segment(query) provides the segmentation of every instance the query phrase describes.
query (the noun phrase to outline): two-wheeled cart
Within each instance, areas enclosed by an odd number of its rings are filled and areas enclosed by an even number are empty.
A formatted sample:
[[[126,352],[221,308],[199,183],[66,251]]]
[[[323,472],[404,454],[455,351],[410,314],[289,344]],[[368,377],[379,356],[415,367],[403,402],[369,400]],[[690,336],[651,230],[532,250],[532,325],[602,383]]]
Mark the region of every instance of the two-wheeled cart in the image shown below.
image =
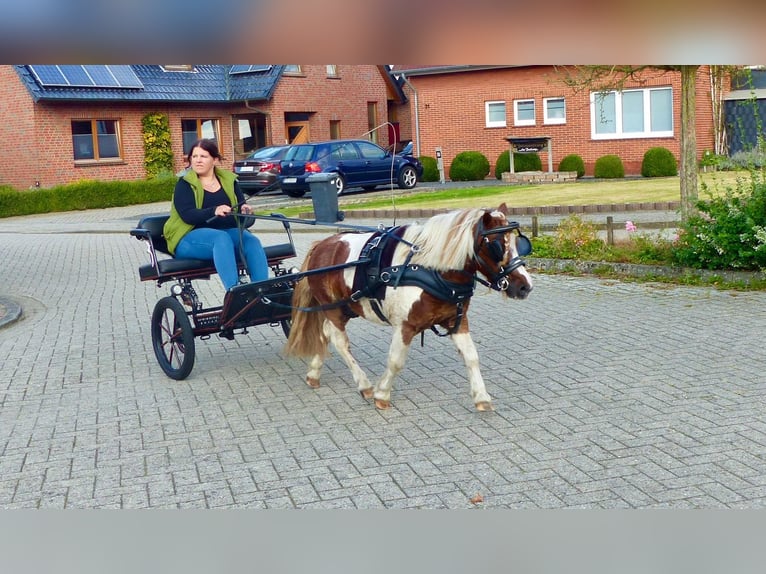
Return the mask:
[[[191,373],[195,358],[195,338],[207,338],[214,334],[231,340],[237,332],[246,333],[248,327],[263,325],[281,325],[285,336],[289,336],[291,311],[290,304],[297,275],[285,267],[284,261],[297,256],[289,220],[279,214],[264,217],[282,223],[287,240],[282,243],[264,246],[268,264],[274,276],[264,281],[239,284],[226,293],[221,306],[204,306],[193,285],[196,280],[208,279],[217,273],[212,261],[171,257],[163,235],[163,227],[169,215],[146,216],[139,221],[138,226],[130,231],[130,235],[147,243],[150,262],[139,267],[140,281],[155,281],[158,287],[171,281],[170,295],[161,298],[155,305],[151,319],[151,334],[154,352],[161,368],[171,379],[182,380]],[[239,263],[240,277],[246,274],[244,263]]]

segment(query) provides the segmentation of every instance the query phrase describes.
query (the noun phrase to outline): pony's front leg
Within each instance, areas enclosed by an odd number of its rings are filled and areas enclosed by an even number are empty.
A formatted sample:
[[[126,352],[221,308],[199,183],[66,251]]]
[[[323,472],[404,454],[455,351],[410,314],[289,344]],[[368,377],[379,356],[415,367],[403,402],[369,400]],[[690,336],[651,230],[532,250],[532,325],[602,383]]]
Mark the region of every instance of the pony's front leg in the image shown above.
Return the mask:
[[[329,320],[325,322],[324,329],[325,334],[331,342],[342,358],[351,372],[354,380],[360,393],[365,399],[369,399],[372,395],[372,386],[366,374],[361,368],[351,353],[350,348],[350,343],[346,330],[339,327]]]
[[[477,350],[469,332],[460,332],[450,336],[453,342],[464,361],[467,371],[469,379],[471,396],[473,400],[477,410],[482,411],[494,410],[491,403],[492,400],[486,389],[479,367],[479,359]]]
[[[410,334],[405,335],[402,326],[394,327],[394,332],[388,354],[387,366],[385,371],[375,387],[374,398],[375,406],[379,409],[384,410],[390,408],[390,397],[394,379],[403,367],[409,351],[412,335]]]

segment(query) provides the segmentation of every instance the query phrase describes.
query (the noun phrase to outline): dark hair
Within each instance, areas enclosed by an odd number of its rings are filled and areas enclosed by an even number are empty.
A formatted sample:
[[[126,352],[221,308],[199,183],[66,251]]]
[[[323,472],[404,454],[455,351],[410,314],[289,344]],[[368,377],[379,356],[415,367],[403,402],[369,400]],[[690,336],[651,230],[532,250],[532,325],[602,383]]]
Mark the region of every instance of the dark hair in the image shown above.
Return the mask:
[[[197,140],[190,146],[189,151],[186,157],[187,164],[191,165],[191,156],[194,149],[198,147],[208,152],[213,158],[222,160],[223,158],[215,141],[207,138],[202,138]]]

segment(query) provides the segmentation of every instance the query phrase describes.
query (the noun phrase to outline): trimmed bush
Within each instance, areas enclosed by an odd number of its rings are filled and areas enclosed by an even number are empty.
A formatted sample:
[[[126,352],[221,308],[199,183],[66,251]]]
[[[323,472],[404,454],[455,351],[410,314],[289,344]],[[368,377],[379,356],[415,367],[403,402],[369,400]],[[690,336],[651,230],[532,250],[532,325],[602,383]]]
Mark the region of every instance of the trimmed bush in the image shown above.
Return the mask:
[[[33,214],[123,206],[171,200],[177,178],[169,177],[146,180],[104,182],[91,180],[84,180],[71,184],[46,188],[19,191],[7,188],[0,189],[0,217],[4,217]]]
[[[421,180],[423,182],[432,182],[439,181],[439,174],[437,160],[430,156],[419,156],[419,160],[423,166],[424,170]]]
[[[623,178],[625,174],[623,162],[618,155],[604,155],[596,160],[594,170],[594,177],[599,178]]]
[[[490,171],[490,165],[488,159],[481,152],[475,151],[466,151],[458,154],[453,160],[449,169],[449,178],[453,181],[473,181],[482,180],[486,178]]]
[[[674,176],[678,174],[678,167],[677,160],[667,148],[661,147],[654,147],[647,150],[644,154],[641,169],[641,175],[644,177],[659,177]]]
[[[585,166],[583,158],[576,154],[571,154],[564,157],[560,162],[558,168],[558,172],[577,172],[577,177],[580,178],[584,176],[585,172]]]
[[[539,154],[533,153],[514,153],[514,172],[531,171],[542,171],[542,163]],[[502,173],[506,172],[510,172],[510,151],[506,150],[499,155],[495,165],[495,176],[497,180],[502,179]]]

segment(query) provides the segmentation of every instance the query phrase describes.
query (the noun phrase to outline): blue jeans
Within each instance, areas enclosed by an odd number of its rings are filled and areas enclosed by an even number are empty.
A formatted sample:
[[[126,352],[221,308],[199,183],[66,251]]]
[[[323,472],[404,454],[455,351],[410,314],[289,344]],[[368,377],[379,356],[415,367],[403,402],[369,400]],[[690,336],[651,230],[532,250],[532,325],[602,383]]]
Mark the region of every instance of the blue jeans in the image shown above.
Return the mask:
[[[188,258],[212,260],[226,291],[238,283],[238,266],[240,242],[239,229],[235,228],[225,229],[197,228],[187,233],[176,246],[175,255],[180,258]],[[260,281],[268,278],[268,266],[266,256],[260,241],[257,237],[245,229],[242,234],[245,257],[251,281]]]

